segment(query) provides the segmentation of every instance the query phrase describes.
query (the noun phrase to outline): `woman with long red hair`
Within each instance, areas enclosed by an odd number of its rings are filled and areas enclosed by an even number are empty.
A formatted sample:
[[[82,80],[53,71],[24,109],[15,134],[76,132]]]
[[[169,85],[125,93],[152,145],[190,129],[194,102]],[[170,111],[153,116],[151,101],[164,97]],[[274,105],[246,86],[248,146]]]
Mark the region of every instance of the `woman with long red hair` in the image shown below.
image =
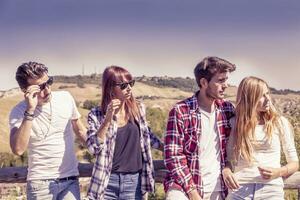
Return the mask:
[[[96,158],[88,191],[88,195],[89,199],[142,199],[142,195],[147,192],[154,192],[154,186],[153,165],[150,146],[162,150],[163,146],[159,139],[151,132],[146,121],[144,105],[136,100],[131,92],[135,82],[132,76],[126,69],[116,66],[109,66],[104,71],[102,81],[102,97],[101,106],[92,109],[88,116],[88,136],[87,145],[90,152],[94,154]]]

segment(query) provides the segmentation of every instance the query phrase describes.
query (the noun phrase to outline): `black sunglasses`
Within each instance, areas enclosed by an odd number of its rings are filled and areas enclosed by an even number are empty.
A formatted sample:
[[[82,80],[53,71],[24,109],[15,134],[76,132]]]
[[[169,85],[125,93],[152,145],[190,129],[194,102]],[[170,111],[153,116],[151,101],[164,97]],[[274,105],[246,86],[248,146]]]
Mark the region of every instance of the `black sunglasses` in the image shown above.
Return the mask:
[[[133,87],[135,83],[135,80],[130,80],[132,81],[126,82],[116,83],[115,85],[120,87],[121,90],[123,90],[127,88],[129,84],[131,88],[132,87]]]
[[[38,85],[41,91],[43,90],[48,86],[52,85],[53,83],[53,77],[50,76],[48,80],[45,82],[39,85]]]

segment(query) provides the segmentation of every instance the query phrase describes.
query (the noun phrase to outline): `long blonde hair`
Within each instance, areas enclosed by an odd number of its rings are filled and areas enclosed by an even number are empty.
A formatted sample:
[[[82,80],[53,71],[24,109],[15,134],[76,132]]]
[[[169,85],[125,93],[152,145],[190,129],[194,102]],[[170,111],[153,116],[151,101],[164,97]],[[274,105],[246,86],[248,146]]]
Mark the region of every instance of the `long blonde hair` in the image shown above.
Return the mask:
[[[267,139],[270,141],[272,137],[272,134],[275,128],[281,130],[279,122],[279,115],[276,109],[270,99],[270,109],[267,111],[262,113],[258,116],[257,109],[258,103],[263,96],[264,88],[265,87],[269,88],[266,82],[259,78],[250,76],[243,79],[240,84],[238,88],[236,106],[236,116],[235,127],[234,131],[236,136],[236,143],[234,149],[235,156],[236,160],[240,158],[244,159],[250,163],[254,160],[252,158],[254,146],[252,142],[255,138],[255,133],[254,135],[255,128],[258,123],[258,117],[262,119],[264,123],[264,130],[266,134]]]

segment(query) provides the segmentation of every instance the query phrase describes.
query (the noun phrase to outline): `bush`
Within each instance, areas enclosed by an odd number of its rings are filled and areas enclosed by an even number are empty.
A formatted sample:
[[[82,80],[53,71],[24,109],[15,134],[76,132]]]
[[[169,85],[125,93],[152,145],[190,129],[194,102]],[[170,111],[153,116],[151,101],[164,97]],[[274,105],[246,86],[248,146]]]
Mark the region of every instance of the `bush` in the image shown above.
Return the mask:
[[[0,155],[0,167],[13,167],[26,166],[27,164],[28,159],[27,152],[26,152],[22,155],[21,156],[17,156],[13,154],[5,152],[1,152]]]
[[[149,125],[153,132],[154,133],[160,138],[162,138],[166,128],[167,118],[168,118],[168,114],[167,112],[162,110],[159,108],[147,108],[146,116],[149,123]]]
[[[163,136],[166,128],[167,116],[167,112],[162,110],[159,108],[147,108],[146,116],[150,127],[153,133],[157,135],[161,140],[161,141],[163,140]],[[156,150],[152,149],[153,160],[154,159],[163,159],[163,156],[161,151]]]
[[[85,88],[85,84],[83,80],[82,79],[78,79],[77,82],[77,86],[80,88]]]
[[[85,100],[83,104],[83,108],[88,110],[92,110],[91,109],[98,106],[99,104],[99,100]]]
[[[62,85],[57,88],[59,89],[64,89],[71,88],[75,88],[77,86],[71,85],[73,86],[64,85]]]

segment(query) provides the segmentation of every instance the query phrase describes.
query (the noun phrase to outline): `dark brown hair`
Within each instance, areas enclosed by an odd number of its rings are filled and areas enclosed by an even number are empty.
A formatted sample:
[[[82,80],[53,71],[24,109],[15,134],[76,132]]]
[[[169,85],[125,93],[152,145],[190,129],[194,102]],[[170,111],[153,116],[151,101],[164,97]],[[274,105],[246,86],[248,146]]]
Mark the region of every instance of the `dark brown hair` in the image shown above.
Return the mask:
[[[108,104],[110,103],[113,98],[113,90],[116,85],[116,83],[119,83],[132,80],[133,78],[131,74],[125,69],[123,67],[115,66],[110,66],[105,69],[103,73],[102,80],[102,95],[101,106],[101,110],[105,115],[107,108]],[[139,108],[136,100],[132,95],[130,98],[125,100],[125,107],[126,117],[128,117],[131,121],[138,120],[139,120],[141,115],[140,114]]]
[[[197,64],[194,70],[194,72],[195,78],[199,87],[200,87],[200,79],[203,78],[204,78],[209,82],[215,74],[220,73],[227,72],[231,72],[235,71],[236,67],[235,65],[226,60],[216,57],[205,57],[201,62]]]
[[[42,77],[43,75],[48,73],[48,68],[43,64],[35,62],[26,62],[28,63],[24,63],[17,68],[16,77],[15,77],[21,89],[24,89],[28,87],[28,79],[38,79]]]

